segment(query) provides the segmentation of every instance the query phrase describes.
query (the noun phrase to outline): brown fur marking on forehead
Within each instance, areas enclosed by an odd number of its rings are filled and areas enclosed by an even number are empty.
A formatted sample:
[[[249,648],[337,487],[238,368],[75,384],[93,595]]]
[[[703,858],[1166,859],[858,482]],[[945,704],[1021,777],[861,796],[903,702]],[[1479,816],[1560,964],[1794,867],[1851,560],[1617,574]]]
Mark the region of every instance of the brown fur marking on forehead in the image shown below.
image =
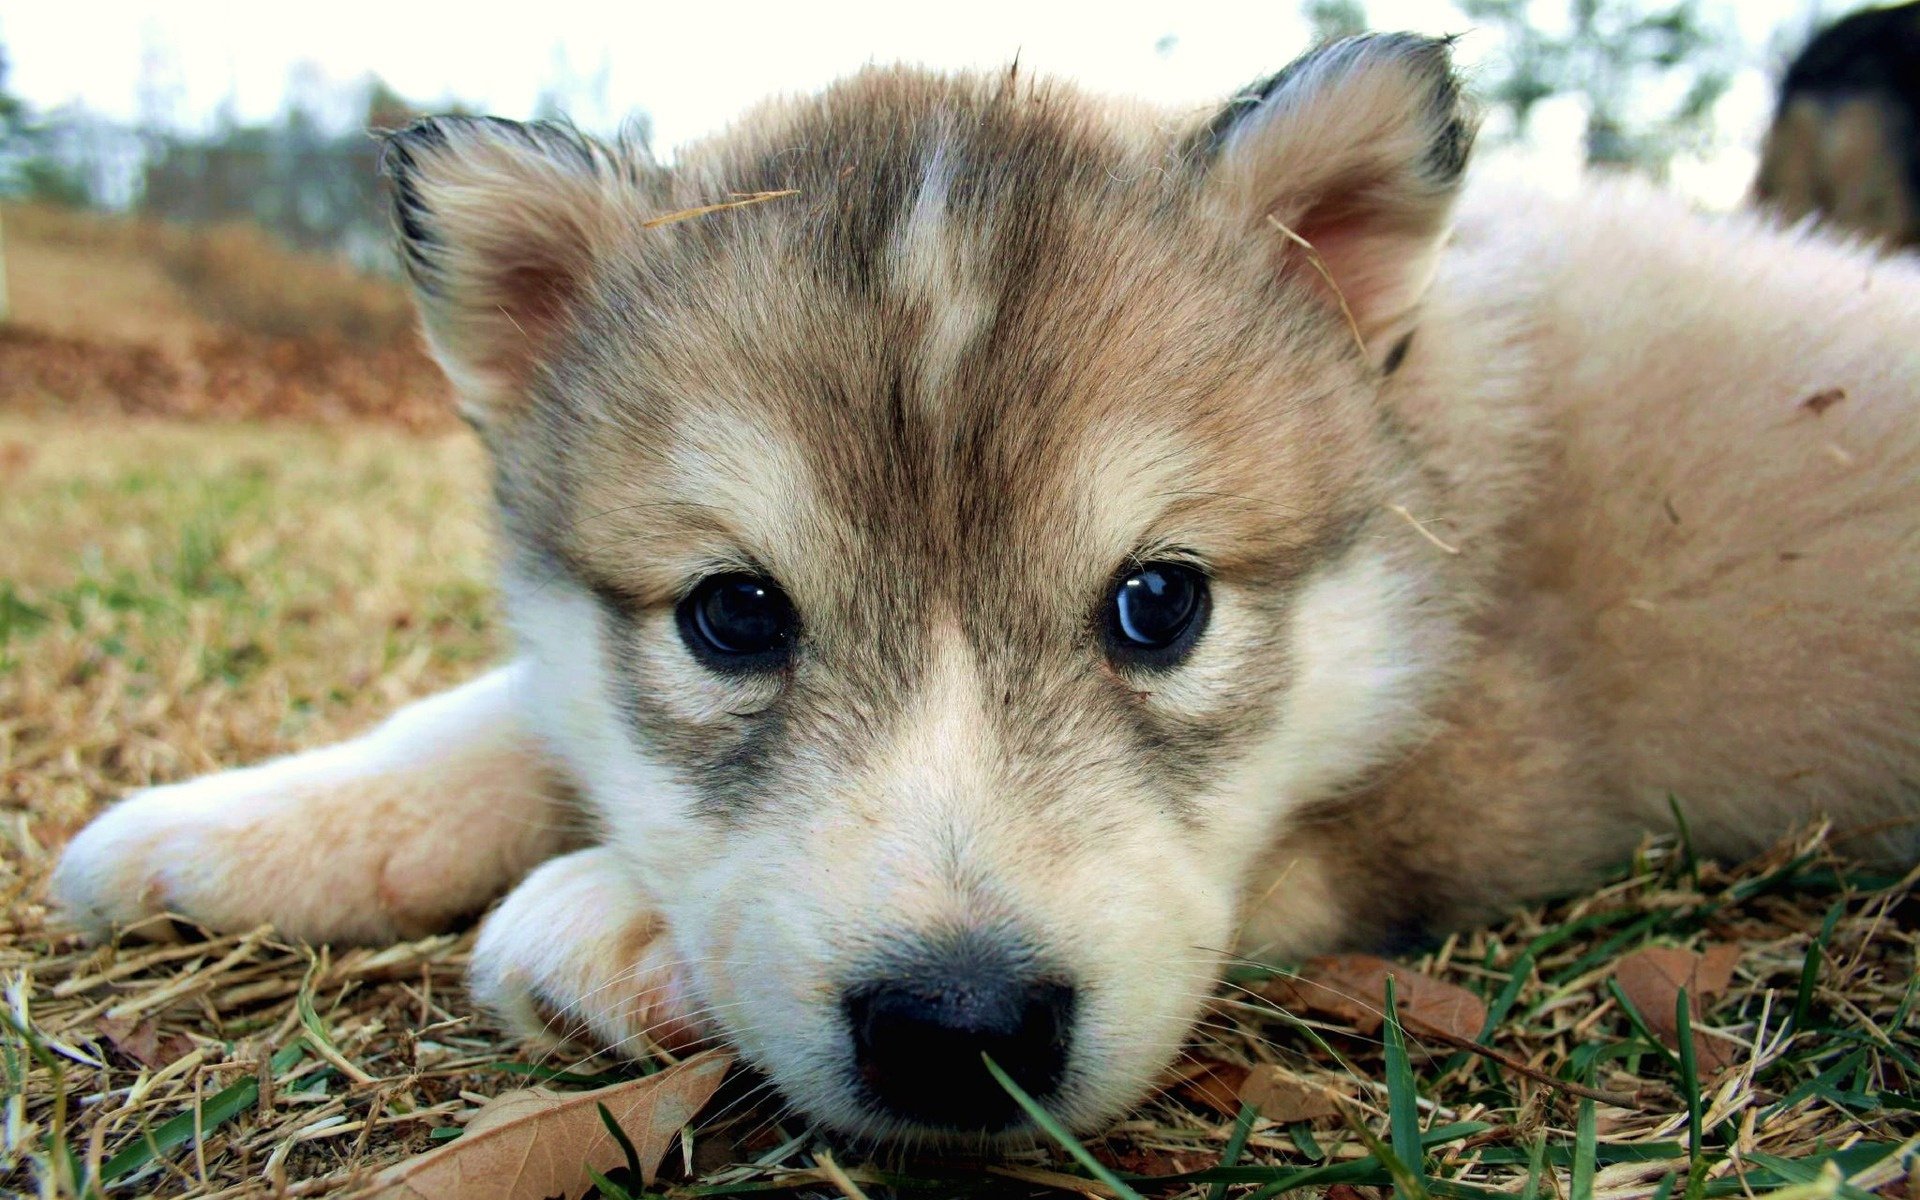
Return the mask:
[[[798,197],[639,234],[629,254],[609,262],[571,350],[549,369],[549,414],[618,425],[613,441],[592,430],[560,465],[581,476],[671,474],[690,410],[720,410],[741,427],[763,425],[809,458],[808,484],[844,519],[892,518],[916,539],[939,532],[951,543],[1041,506],[1069,518],[1062,467],[1106,442],[1160,443],[1207,459],[1234,448],[1238,475],[1295,474],[1311,488],[1344,419],[1323,397],[1344,348],[1330,315],[1277,284],[1243,235],[1195,209],[1190,182],[1157,168],[1161,140],[1067,89],[1000,80],[871,71],[804,105],[792,105],[688,156],[675,205],[726,191],[796,188]],[[1219,470],[1206,483],[1248,497],[1248,481]],[[1247,524],[1285,529],[1284,509]],[[961,278],[928,280],[928,261]]]
[[[945,200],[955,215],[974,220],[1003,211],[1043,220],[1047,205],[1119,190],[1162,165],[1163,144],[1137,112],[1093,101],[1068,85],[1016,73],[939,75],[905,68],[874,68],[857,74],[804,101],[777,102],[751,114],[726,134],[688,149],[676,174],[691,193],[794,188],[807,203],[798,229],[816,271],[860,294],[878,298],[885,289],[885,251],[892,229],[912,207],[930,166],[943,155],[956,162]]]

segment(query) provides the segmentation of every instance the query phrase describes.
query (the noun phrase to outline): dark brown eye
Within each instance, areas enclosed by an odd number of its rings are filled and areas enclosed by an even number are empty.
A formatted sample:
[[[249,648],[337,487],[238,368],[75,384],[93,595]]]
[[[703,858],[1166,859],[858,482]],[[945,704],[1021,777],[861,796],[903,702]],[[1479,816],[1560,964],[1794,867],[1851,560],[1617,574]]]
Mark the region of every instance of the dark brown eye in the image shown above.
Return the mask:
[[[712,576],[700,582],[676,609],[681,636],[695,656],[714,669],[729,672],[775,670],[786,663],[797,628],[797,616],[789,599],[774,580],[741,572]]]
[[[1153,668],[1171,667],[1185,657],[1203,630],[1208,616],[1210,595],[1206,576],[1195,567],[1173,562],[1148,562],[1117,579],[1107,613],[1108,652],[1121,664]]]

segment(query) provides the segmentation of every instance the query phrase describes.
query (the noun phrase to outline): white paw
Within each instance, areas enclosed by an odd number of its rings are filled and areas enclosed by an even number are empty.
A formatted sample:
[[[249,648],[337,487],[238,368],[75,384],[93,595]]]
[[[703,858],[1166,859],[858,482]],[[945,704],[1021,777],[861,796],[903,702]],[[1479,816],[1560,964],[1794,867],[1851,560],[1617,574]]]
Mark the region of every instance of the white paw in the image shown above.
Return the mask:
[[[541,1042],[581,1037],[597,1046],[637,1058],[651,1046],[683,1047],[701,1039],[704,1032],[694,1015],[676,950],[660,917],[646,904],[610,849],[595,847],[551,859],[524,879],[485,920],[476,944],[469,976],[473,997],[521,1036]]]
[[[316,942],[382,943],[434,932],[479,909],[517,874],[514,858],[538,860],[544,850],[538,825],[497,817],[504,833],[442,801],[434,780],[361,771],[351,744],[137,793],[108,808],[68,844],[51,879],[52,898],[72,923],[95,936],[163,912],[179,914],[218,932],[241,932],[269,922],[288,937]]]
[[[227,931],[258,924],[237,907],[223,882],[223,856],[230,853],[231,834],[221,828],[219,813],[230,790],[225,775],[136,793],[108,809],[69,842],[51,879],[52,898],[71,923],[96,936],[164,912],[175,912]]]

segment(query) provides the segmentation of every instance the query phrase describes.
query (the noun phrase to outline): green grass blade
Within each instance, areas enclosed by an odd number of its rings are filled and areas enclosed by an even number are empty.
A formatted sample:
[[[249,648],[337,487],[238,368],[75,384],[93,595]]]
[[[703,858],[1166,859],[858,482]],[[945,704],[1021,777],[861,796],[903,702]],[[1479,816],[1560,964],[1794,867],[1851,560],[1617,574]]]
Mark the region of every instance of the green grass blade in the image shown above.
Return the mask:
[[[644,1175],[639,1154],[630,1139],[604,1103],[597,1102],[596,1107],[602,1122],[623,1152],[630,1178],[636,1180],[642,1179]]]
[[[1391,1150],[1415,1180],[1414,1188],[1409,1190],[1396,1186],[1396,1193],[1404,1200],[1426,1195],[1423,1179],[1424,1150],[1421,1137],[1417,1089],[1406,1046],[1405,1033],[1398,1016],[1395,980],[1390,974],[1386,981],[1383,1031]]]
[[[1607,987],[1637,1035],[1673,1070],[1680,1071],[1680,1062],[1652,1030],[1644,1018],[1615,979],[1608,978]]]
[[[1700,1200],[1704,1193],[1707,1165],[1703,1150],[1705,1133],[1696,1058],[1694,1050],[1689,999],[1686,988],[1680,987],[1676,994],[1676,1024],[1678,1032],[1678,1052],[1681,1086],[1687,1102],[1689,1123],[1689,1174],[1685,1195],[1687,1200]]]
[[[1258,1118],[1258,1110],[1252,1105],[1243,1103],[1233,1128],[1223,1150],[1219,1166],[1230,1168],[1235,1166],[1244,1150],[1247,1141]],[[1228,1184],[1224,1179],[1213,1184],[1209,1191],[1209,1200],[1224,1200]]]
[[[1285,1193],[1309,1187],[1322,1187],[1337,1183],[1354,1183],[1364,1186],[1375,1186],[1384,1181],[1368,1173],[1369,1168],[1376,1172],[1381,1169],[1377,1161],[1360,1160],[1319,1165],[1283,1173],[1247,1195],[1243,1200],[1269,1200]]]
[[[1528,1174],[1521,1196],[1521,1200],[1538,1200],[1540,1192],[1540,1182],[1544,1174],[1546,1154],[1546,1138],[1543,1132],[1529,1143]]]
[[[1677,796],[1669,792],[1667,799],[1675,824],[1681,856],[1682,869],[1690,885],[1696,892],[1699,888],[1699,876],[1698,861],[1692,841],[1690,826],[1685,816]]]
[[[1594,1100],[1583,1098],[1578,1105],[1576,1135],[1569,1186],[1569,1200],[1592,1200],[1597,1158],[1597,1122]]]
[[[1041,1130],[1057,1142],[1098,1180],[1112,1189],[1124,1200],[1145,1200],[1139,1194],[1096,1158],[1049,1113],[1030,1096],[988,1056],[983,1054],[982,1059],[991,1076],[1020,1106]]]
[[[601,1200],[637,1200],[634,1196],[626,1189],[590,1167],[586,1169]]]
[[[1489,1045],[1493,1035],[1511,1012],[1521,992],[1534,973],[1535,960],[1531,953],[1523,952],[1515,962],[1507,980],[1493,1002],[1488,1008],[1486,1019],[1475,1041],[1481,1045]]]
[[[195,1132],[195,1113],[190,1109],[171,1118],[143,1134],[140,1140],[124,1148],[108,1160],[101,1169],[101,1181],[110,1182],[132,1172],[192,1139]],[[250,1075],[219,1091],[200,1106],[200,1129],[204,1135],[254,1106],[258,1098],[258,1077]],[[292,1068],[307,1051],[303,1040],[297,1040],[271,1057],[269,1071],[276,1076]]]
[[[1760,1115],[1763,1120],[1794,1108],[1810,1095],[1825,1095],[1837,1089],[1841,1079],[1862,1064],[1869,1054],[1869,1049],[1862,1047],[1849,1053],[1832,1066],[1789,1092]]]
[[[1353,1108],[1342,1105],[1342,1115],[1349,1127],[1368,1149],[1372,1158],[1384,1166],[1393,1185],[1396,1197],[1406,1200],[1429,1200],[1430,1195],[1423,1176],[1390,1146],[1382,1142]],[[1390,1093],[1390,1122],[1392,1114],[1392,1097]],[[1419,1153],[1416,1149],[1414,1161],[1419,1162]]]
[[[1535,960],[1531,954],[1523,951],[1509,972],[1506,982],[1488,1007],[1486,1017],[1475,1040],[1478,1045],[1490,1046],[1492,1037],[1511,1012],[1527,982],[1531,979],[1535,968]],[[1439,1075],[1444,1077],[1470,1063],[1477,1068],[1486,1061],[1465,1051],[1458,1051],[1447,1060]]]
[[[1826,915],[1819,932],[1809,945],[1802,966],[1790,1027],[1795,1033],[1806,1028],[1810,1015],[1825,947],[1846,910],[1846,902],[1842,900],[1835,903]]]
[[[1310,1123],[1302,1121],[1288,1126],[1288,1136],[1302,1155],[1317,1162],[1328,1159],[1328,1152],[1317,1142]]]

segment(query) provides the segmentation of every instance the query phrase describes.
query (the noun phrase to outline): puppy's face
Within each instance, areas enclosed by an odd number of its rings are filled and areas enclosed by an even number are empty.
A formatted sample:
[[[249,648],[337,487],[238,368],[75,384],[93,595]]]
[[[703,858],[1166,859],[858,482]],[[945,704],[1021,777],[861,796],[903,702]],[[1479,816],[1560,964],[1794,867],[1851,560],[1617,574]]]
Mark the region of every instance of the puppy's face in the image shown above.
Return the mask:
[[[1281,815],[1343,783],[1412,736],[1446,607],[1385,505],[1419,496],[1419,475],[1376,411],[1381,340],[1398,338],[1457,167],[1432,147],[1459,132],[1443,55],[1428,42],[1381,38],[1331,50],[1210,121],[1172,129],[1027,81],[870,73],[812,102],[771,109],[668,170],[551,130],[480,123],[428,124],[394,142],[399,211],[430,334],[495,449],[514,623],[543,676],[534,709],[671,926],[705,1015],[813,1118],[857,1134],[974,1135],[1018,1128],[1023,1116],[982,1057],[1073,1126],[1095,1126],[1137,1100],[1171,1059],[1205,996]],[[1319,148],[1339,165],[1304,199],[1274,189],[1273,174],[1320,169],[1299,130],[1358,99],[1411,148],[1381,157],[1382,136]],[[1267,216],[1316,233],[1344,296],[1298,269]],[[743,199],[752,202],[664,223],[676,211]]]

